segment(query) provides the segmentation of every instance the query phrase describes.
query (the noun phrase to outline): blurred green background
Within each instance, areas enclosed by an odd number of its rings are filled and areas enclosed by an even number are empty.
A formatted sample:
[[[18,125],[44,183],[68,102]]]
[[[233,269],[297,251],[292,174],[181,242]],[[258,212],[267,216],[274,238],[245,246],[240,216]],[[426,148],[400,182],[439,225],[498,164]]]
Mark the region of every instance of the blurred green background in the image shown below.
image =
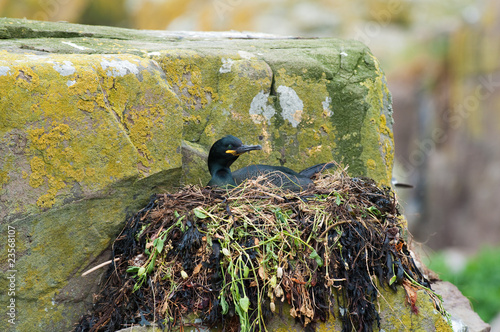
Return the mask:
[[[413,184],[414,188],[401,191],[399,195],[413,235],[427,247],[429,263],[442,277],[455,283],[471,300],[474,307],[485,321],[492,321],[500,311],[500,163],[500,0],[451,0],[445,1],[423,0],[275,0],[17,0],[0,0],[0,15],[7,17],[125,27],[139,29],[256,31],[284,35],[350,38],[359,40],[369,46],[382,65],[393,97],[396,156],[395,176],[399,181]]]

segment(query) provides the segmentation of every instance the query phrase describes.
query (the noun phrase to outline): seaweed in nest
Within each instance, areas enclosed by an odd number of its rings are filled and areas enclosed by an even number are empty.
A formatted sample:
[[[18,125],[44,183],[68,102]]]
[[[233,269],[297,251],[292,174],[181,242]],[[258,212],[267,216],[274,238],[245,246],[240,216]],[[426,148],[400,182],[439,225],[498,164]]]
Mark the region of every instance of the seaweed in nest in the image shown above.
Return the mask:
[[[417,268],[410,255],[403,234],[403,227],[395,196],[388,188],[378,188],[372,180],[348,177],[344,172],[319,176],[313,187],[299,193],[284,191],[260,179],[246,182],[232,190],[213,189],[187,186],[175,193],[153,196],[146,207],[128,219],[125,227],[113,244],[113,256],[121,259],[109,270],[108,281],[98,296],[92,314],[83,317],[76,331],[112,331],[132,325],[146,325],[154,323],[167,330],[186,325],[186,316],[193,314],[201,319],[204,326],[221,327],[226,331],[265,331],[269,318],[282,311],[287,303],[291,315],[304,326],[314,330],[316,323],[326,321],[338,306],[344,331],[361,330],[370,332],[379,319],[375,304],[378,292],[377,284],[395,290],[397,284],[412,284],[417,287],[430,289],[429,283]]]

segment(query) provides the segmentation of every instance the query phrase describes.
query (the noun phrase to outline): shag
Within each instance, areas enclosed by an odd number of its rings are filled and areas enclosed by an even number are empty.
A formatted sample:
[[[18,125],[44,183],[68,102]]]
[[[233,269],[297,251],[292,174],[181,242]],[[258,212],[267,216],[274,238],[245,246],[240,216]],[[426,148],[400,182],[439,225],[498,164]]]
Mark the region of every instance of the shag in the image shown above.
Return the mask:
[[[217,186],[222,187],[233,186],[237,186],[236,182],[231,173],[230,167],[237,159],[243,153],[254,150],[260,150],[263,148],[259,145],[245,145],[236,137],[231,135],[227,135],[213,144],[209,152],[208,159],[208,165],[209,171],[212,177],[207,186]]]
[[[289,168],[282,166],[261,165],[261,164],[248,166],[235,171],[231,172],[230,167],[240,154],[253,150],[259,150],[263,148],[259,145],[243,145],[239,139],[231,135],[228,135],[214,143],[210,150],[208,158],[208,167],[212,177],[207,186],[217,186],[221,187],[236,186],[243,182],[244,180],[257,178],[261,175],[266,175],[265,180],[285,189],[296,191],[305,189],[313,184],[312,177],[319,172],[336,165],[332,163],[324,163],[312,166],[305,169],[298,173]]]

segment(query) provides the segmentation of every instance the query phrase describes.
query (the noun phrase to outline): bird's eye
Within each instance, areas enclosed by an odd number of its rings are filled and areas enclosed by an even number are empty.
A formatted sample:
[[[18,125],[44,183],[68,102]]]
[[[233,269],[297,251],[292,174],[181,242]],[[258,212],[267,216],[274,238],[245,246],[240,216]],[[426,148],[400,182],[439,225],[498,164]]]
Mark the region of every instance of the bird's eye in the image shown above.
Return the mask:
[[[232,149],[232,145],[230,143],[228,146],[228,149]]]

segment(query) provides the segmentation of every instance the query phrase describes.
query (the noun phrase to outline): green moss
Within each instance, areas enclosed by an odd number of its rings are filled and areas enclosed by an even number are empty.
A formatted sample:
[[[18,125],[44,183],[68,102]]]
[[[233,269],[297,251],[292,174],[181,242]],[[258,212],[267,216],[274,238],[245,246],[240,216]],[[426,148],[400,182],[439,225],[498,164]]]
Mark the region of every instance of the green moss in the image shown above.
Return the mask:
[[[205,185],[210,179],[210,175],[207,166],[207,152],[204,146],[193,143],[186,141],[182,141],[182,157],[183,173],[183,177],[181,181],[182,184],[193,184]]]
[[[330,97],[328,89],[330,82],[324,72],[316,73],[318,77],[303,76],[294,72],[290,73],[284,68],[279,68],[275,74],[275,88],[277,89],[281,86],[292,89],[303,103],[303,109],[297,110],[294,116],[299,122],[296,128],[290,121],[283,119],[283,110],[279,102],[275,104],[277,109],[281,111],[281,118],[278,114],[277,124],[272,132],[273,140],[284,148],[273,157],[278,162],[286,159],[286,165],[294,169],[302,169],[307,166],[317,163],[333,160],[332,152],[336,149],[335,136],[337,131],[336,126],[329,118],[331,111],[322,104]],[[295,158],[285,158],[287,156],[296,156]]]
[[[218,92],[221,97],[217,106],[212,109],[210,115],[210,126],[207,126],[203,132],[202,141],[205,143],[211,144],[219,138],[227,134],[232,134],[238,136],[244,141],[255,140],[258,136],[262,136],[269,125],[266,121],[256,121],[255,117],[250,116],[250,109],[253,99],[260,93],[265,93],[269,91],[272,83],[270,70],[267,64],[263,61],[252,59],[239,59],[235,56],[231,64],[230,71],[219,73],[218,82]],[[253,153],[247,161],[256,156]]]
[[[362,86],[367,88],[366,100],[368,105],[367,113],[365,117],[361,138],[361,143],[364,149],[360,157],[364,160],[370,160],[370,164],[367,168],[366,176],[376,179],[382,185],[391,186],[394,152],[393,133],[387,122],[386,114],[383,113],[390,101],[390,94],[384,80],[384,75],[380,68],[377,60],[370,53],[369,55],[373,61],[376,71],[376,76],[360,83]],[[372,142],[379,142],[378,146]],[[373,167],[377,165],[380,167]]]
[[[64,31],[36,31],[28,27],[24,26],[8,26],[6,25],[0,29],[0,34],[1,38],[5,39],[12,38],[18,39],[23,38],[42,38],[46,37],[51,38],[55,38],[59,37],[64,38],[72,38],[81,36],[82,35],[76,32]]]

